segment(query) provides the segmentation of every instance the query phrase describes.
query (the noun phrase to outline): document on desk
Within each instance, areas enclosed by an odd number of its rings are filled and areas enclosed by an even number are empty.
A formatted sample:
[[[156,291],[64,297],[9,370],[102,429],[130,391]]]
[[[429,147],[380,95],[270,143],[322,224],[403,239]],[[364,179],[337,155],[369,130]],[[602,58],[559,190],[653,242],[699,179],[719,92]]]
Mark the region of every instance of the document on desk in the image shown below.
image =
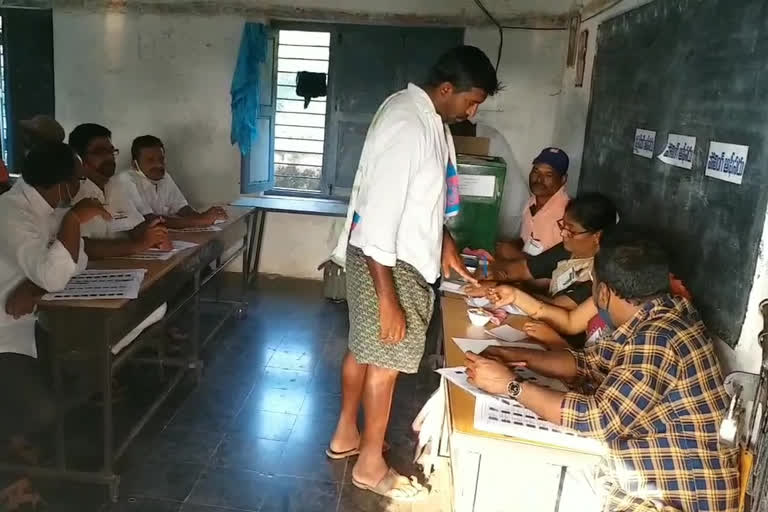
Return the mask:
[[[524,332],[507,325],[501,325],[501,326],[484,331],[488,334],[503,341],[511,343],[520,341],[529,338]]]
[[[488,339],[479,339],[457,338],[453,337],[453,342],[465,353],[469,351],[474,353],[479,354],[487,348],[491,346],[507,347],[512,348],[523,348],[537,350],[546,350],[542,346],[536,343],[518,342],[507,342],[496,338]]]
[[[169,251],[161,251],[163,250],[153,248],[136,254],[119,257],[117,259],[155,260],[160,261],[169,260],[171,257],[180,252],[197,246],[199,244],[178,240],[172,240],[172,249]]]
[[[606,453],[606,447],[599,441],[582,436],[575,431],[549,422],[541,418],[514,399],[491,396],[478,396],[475,403],[474,420],[474,427],[479,430],[585,452],[597,454]]]
[[[43,296],[42,300],[84,300],[107,299],[137,299],[147,269],[132,269],[130,270],[87,270],[74,276],[62,291],[49,293]]]
[[[448,280],[445,279],[441,281],[439,289],[442,292],[447,292],[460,295],[466,295],[463,289],[466,284],[465,282]]]
[[[170,229],[167,231],[172,232],[190,233],[201,232],[217,232],[223,229],[219,226],[214,225],[210,226],[198,227],[193,227],[174,229]]]
[[[490,302],[487,298],[483,297],[467,297],[466,300],[467,304],[471,307],[477,307],[490,310],[494,309]],[[500,308],[510,314],[521,315],[527,315],[521,309],[514,305],[507,305]]]
[[[438,373],[452,383],[469,393],[477,397],[482,396],[494,397],[495,396],[484,391],[469,383],[466,373],[466,367],[462,366],[458,367],[444,368],[434,370]]]

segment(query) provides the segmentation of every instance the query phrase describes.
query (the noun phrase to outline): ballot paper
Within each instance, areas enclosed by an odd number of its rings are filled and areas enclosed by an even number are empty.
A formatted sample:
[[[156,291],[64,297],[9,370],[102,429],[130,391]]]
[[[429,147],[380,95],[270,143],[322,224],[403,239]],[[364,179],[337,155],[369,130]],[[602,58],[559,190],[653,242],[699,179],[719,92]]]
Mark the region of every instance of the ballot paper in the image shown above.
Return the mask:
[[[523,348],[543,351],[546,349],[537,343],[515,342],[507,342],[495,338],[491,339],[479,339],[457,338],[453,338],[454,343],[465,353],[469,351],[474,353],[479,354],[487,348],[491,346],[495,346],[511,348]]]
[[[43,300],[82,300],[105,299],[136,299],[147,269],[132,269],[130,270],[87,270],[74,276],[62,291],[49,293],[43,296]]]
[[[444,279],[441,283],[439,290],[442,292],[447,292],[462,295],[467,295],[463,290],[466,283],[459,281],[448,280]]]
[[[475,403],[474,420],[474,427],[478,430],[494,433],[594,454],[601,455],[607,452],[606,446],[597,440],[585,437],[575,431],[544,420],[515,400],[510,398],[490,396],[478,396]]]
[[[506,342],[517,342],[526,339],[528,336],[524,332],[507,325],[501,325],[501,326],[484,331],[488,334]]]
[[[120,259],[154,260],[159,261],[167,260],[176,254],[187,249],[197,246],[199,244],[178,240],[172,240],[172,244],[173,248],[169,251],[163,251],[159,249],[153,248],[147,250],[136,254],[118,257]]]
[[[195,233],[196,232],[217,232],[222,230],[222,228],[218,226],[205,226],[203,227],[193,227],[173,229],[169,229],[170,232]]]

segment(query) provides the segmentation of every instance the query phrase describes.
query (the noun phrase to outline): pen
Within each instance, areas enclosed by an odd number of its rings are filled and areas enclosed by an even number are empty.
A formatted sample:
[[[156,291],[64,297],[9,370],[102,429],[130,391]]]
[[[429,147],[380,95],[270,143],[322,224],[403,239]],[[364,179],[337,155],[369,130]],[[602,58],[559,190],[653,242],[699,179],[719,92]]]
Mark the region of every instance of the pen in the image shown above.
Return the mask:
[[[486,278],[487,280],[488,274],[488,262],[486,258],[482,258],[481,261],[481,263],[483,271],[483,278]]]

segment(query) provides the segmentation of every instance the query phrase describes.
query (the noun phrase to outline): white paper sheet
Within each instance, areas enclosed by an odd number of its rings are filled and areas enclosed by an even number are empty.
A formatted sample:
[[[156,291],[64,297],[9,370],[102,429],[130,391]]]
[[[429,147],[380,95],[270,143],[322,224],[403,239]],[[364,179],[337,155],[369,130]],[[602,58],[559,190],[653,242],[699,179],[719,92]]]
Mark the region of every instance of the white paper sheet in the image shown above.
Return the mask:
[[[749,146],[739,145],[712,141],[710,144],[705,174],[710,177],[736,184],[741,184],[747,162]]]
[[[136,299],[147,269],[133,269],[131,270],[87,270],[73,277],[62,291],[49,293],[43,296],[43,300],[83,300],[106,299]]]
[[[541,418],[515,400],[491,396],[480,396],[475,399],[474,427],[480,430],[552,445],[595,454],[603,454],[607,451],[605,445],[594,439],[587,438],[570,429],[556,425]]]
[[[200,232],[217,232],[222,230],[222,228],[218,226],[208,226],[204,227],[193,227],[178,229],[169,229],[170,232],[183,232],[187,233]]]
[[[435,371],[452,383],[471,394],[477,397],[480,396],[485,396],[494,397],[495,395],[490,394],[476,387],[468,382],[468,378],[466,374],[466,367],[459,367],[443,368],[435,370]]]
[[[462,196],[485,197],[490,198],[494,197],[496,181],[496,177],[494,176],[473,175],[465,174],[459,174],[459,192],[461,197]]]
[[[527,336],[524,332],[514,328],[508,325],[503,325],[493,329],[485,330],[486,333],[499,339],[508,342],[517,342],[527,338]]]
[[[514,348],[524,348],[536,350],[546,350],[540,345],[535,343],[517,342],[512,343],[493,338],[494,339],[480,339],[458,338],[453,338],[454,343],[465,353],[470,351],[476,354],[479,354],[487,348],[491,346],[496,346]]]
[[[638,128],[636,130],[633,148],[633,154],[650,159],[654,157],[656,132]]]
[[[467,297],[466,302],[471,307],[476,307],[490,310],[494,309],[488,299],[484,297]],[[523,315],[527,314],[514,305],[508,305],[501,308],[505,311],[510,314]]]
[[[169,251],[163,251],[159,249],[152,248],[140,253],[119,257],[117,259],[125,259],[148,260],[162,261],[167,260],[176,254],[187,249],[197,246],[199,244],[178,240],[172,240],[172,249]]]
[[[674,134],[670,133],[664,150],[658,157],[660,160],[668,164],[688,169],[692,169],[692,161],[696,143],[696,137]]]
[[[462,290],[466,283],[446,280],[445,279],[441,281],[441,283],[439,290],[443,292],[447,292],[456,294],[461,295],[466,295],[466,293]]]

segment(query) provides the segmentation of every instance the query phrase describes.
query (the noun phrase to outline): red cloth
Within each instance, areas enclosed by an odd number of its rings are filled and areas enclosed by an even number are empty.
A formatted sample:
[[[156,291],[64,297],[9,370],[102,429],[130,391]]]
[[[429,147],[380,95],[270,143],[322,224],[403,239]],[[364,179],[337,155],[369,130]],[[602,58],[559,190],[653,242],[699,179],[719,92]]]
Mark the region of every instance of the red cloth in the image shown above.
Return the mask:
[[[1,158],[0,160],[0,183],[7,183],[9,180],[9,175],[8,170],[3,160]]]

